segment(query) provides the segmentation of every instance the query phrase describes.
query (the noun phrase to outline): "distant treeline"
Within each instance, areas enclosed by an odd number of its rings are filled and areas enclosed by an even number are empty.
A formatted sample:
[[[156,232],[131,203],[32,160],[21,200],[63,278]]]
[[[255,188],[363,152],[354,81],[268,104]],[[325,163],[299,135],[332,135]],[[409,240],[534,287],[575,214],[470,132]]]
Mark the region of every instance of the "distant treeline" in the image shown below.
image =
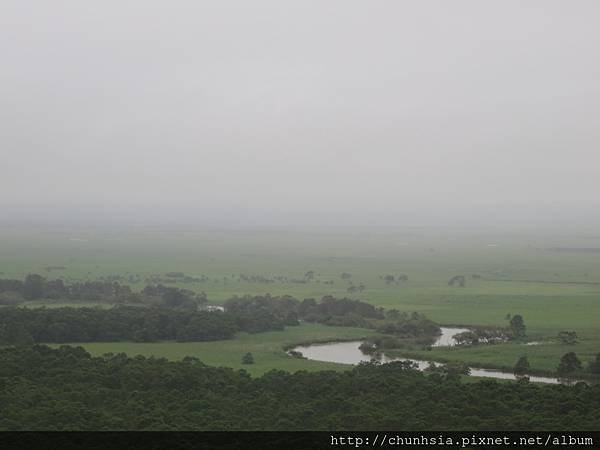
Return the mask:
[[[400,337],[410,337],[433,336],[440,333],[440,329],[438,325],[421,314],[417,313],[410,314],[393,309],[387,311],[362,301],[345,298],[338,299],[332,296],[325,296],[319,302],[314,299],[306,299],[300,301],[290,296],[275,297],[267,296],[254,296],[236,297],[226,301],[225,307],[228,312],[242,314],[246,313],[261,314],[270,314],[279,319],[287,325],[294,325],[300,320],[335,326],[357,327],[375,329],[383,333],[396,335]]]
[[[565,281],[547,280],[525,279],[507,279],[485,278],[480,278],[485,281],[502,282],[524,283],[545,284],[573,285],[600,285],[600,282],[588,281]]]
[[[240,331],[240,326],[231,315],[215,312],[193,312],[153,308],[120,306],[111,309],[89,308],[21,308],[7,307],[0,309],[0,344],[26,345],[34,343],[99,342],[122,341],[147,342],[165,340],[192,341],[206,341],[232,338],[236,332]]]
[[[0,305],[17,305],[28,300],[41,300],[45,299],[56,300],[66,300],[118,304],[144,304],[174,308],[193,310],[206,303],[207,299],[204,293],[198,294],[190,290],[164,286],[160,284],[150,284],[140,292],[134,292],[129,285],[112,280],[103,280],[66,283],[62,279],[49,280],[37,274],[29,274],[24,280],[10,279],[0,279]]]
[[[200,360],[189,357],[177,362],[139,356],[130,358],[123,354],[92,357],[80,347],[64,347],[54,350],[44,346],[0,349],[0,388],[2,392],[2,413],[0,417],[0,430],[227,430],[429,430],[597,430],[600,424],[600,385],[591,386],[581,383],[571,387],[520,382],[506,383],[489,380],[461,384],[458,378],[444,378],[438,374],[424,375],[401,361],[382,365],[366,363],[347,371],[296,372],[271,371],[258,378],[251,378],[246,372],[205,366]]]
[[[547,249],[548,251],[559,252],[585,253],[600,253],[600,248],[596,247],[551,247]]]
[[[303,320],[329,325],[361,327],[374,329],[401,337],[433,336],[439,332],[439,326],[417,313],[409,315],[392,310],[387,312],[364,302],[343,298],[324,297],[320,302],[309,298],[301,302],[289,296],[279,297],[261,296],[236,298],[227,301],[225,311],[197,311],[169,308],[126,306],[120,305],[109,309],[91,308],[36,308],[6,307],[0,308],[0,344],[21,345],[40,343],[130,341],[147,342],[164,340],[199,341],[230,339],[239,331],[254,333],[268,331],[283,330],[285,326],[296,326]],[[170,288],[146,288],[153,295]]]

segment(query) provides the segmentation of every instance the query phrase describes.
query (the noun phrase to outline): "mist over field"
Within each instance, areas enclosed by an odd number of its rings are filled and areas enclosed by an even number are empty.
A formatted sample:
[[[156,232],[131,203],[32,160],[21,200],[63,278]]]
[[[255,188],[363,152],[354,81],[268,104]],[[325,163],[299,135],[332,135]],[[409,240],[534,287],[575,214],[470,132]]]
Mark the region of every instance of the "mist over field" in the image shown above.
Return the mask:
[[[63,0],[33,4],[11,0],[3,1],[0,12],[0,73],[1,223],[68,224],[182,224],[236,226],[259,225],[504,225],[599,224],[600,158],[598,150],[600,110],[600,60],[594,57],[600,39],[598,2],[506,1],[487,4],[475,1],[380,2],[338,1],[177,2],[137,1],[83,3]]]
[[[128,448],[160,448],[277,448],[333,448],[352,435],[368,446],[417,443],[397,440],[418,435],[419,444],[458,446],[503,443],[513,449],[537,435],[553,445],[600,444],[600,2],[593,0],[421,0],[397,1],[163,0],[45,1],[1,0],[0,9],[0,447],[33,450],[37,437],[45,448]],[[110,431],[169,431],[150,436]],[[22,436],[5,431],[56,431]],[[290,434],[234,432],[309,432]]]

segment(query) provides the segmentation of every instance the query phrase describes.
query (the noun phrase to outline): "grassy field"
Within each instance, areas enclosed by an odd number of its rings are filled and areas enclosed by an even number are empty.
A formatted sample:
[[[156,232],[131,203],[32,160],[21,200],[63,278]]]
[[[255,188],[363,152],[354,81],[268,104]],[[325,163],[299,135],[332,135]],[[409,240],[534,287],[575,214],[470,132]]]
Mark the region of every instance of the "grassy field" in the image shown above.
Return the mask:
[[[69,307],[76,308],[80,307],[95,308],[109,309],[116,305],[108,303],[86,302],[64,301],[58,300],[56,301],[36,300],[24,302],[21,306],[23,307],[30,308],[58,308]]]
[[[149,343],[118,342],[110,343],[74,343],[70,345],[80,345],[93,355],[97,356],[107,353],[125,353],[131,356],[136,355],[162,357],[172,360],[179,360],[187,356],[197,357],[206,364],[216,366],[232,367],[236,369],[244,369],[253,375],[259,375],[272,369],[285,370],[293,372],[300,370],[343,370],[349,367],[345,365],[306,360],[290,357],[282,347],[307,342],[360,339],[373,334],[369,330],[353,328],[330,327],[317,324],[302,324],[296,327],[287,327],[285,331],[254,334],[241,333],[234,339],[215,342],[195,342],[183,343],[171,342]],[[248,352],[252,353],[255,364],[241,364],[242,357]]]
[[[494,368],[504,371],[511,371],[520,356],[526,355],[532,367],[539,375],[550,375],[554,374],[561,355],[574,350],[585,365],[599,353],[598,344],[598,337],[594,339],[588,339],[577,345],[564,345],[557,343],[550,343],[542,345],[528,346],[516,343],[510,343],[495,345],[460,348],[435,348],[430,351],[423,351],[403,352],[402,355],[420,359],[434,360],[442,362],[453,361],[461,361],[472,367]],[[395,351],[389,354],[394,355]]]
[[[575,330],[580,338],[580,344],[567,348],[561,345],[521,346],[514,344],[428,352],[434,357],[510,367],[521,354],[526,354],[535,370],[553,370],[564,351],[576,351],[585,361],[600,350],[600,253],[592,251],[600,246],[600,236],[591,231],[404,228],[377,229],[355,228],[325,229],[168,230],[140,227],[125,229],[101,229],[40,231],[13,228],[0,230],[0,272],[2,277],[22,277],[35,271],[49,278],[62,278],[68,281],[94,279],[101,276],[134,274],[142,278],[177,270],[196,277],[203,275],[209,278],[207,282],[180,284],[176,286],[206,292],[211,303],[218,304],[234,295],[255,294],[290,294],[300,299],[328,294],[358,298],[383,307],[424,313],[437,322],[448,325],[506,325],[506,314],[522,314],[530,340],[550,340],[561,330]],[[249,283],[236,280],[238,274],[301,279],[308,270],[316,271],[315,280],[309,283]],[[380,277],[386,274],[407,274],[409,279],[397,285],[386,285]],[[348,294],[349,282],[340,278],[342,272],[350,273],[353,285],[365,284],[363,293]],[[458,274],[467,275],[466,288],[447,286],[448,278]],[[556,247],[593,250],[583,251],[554,251]],[[104,344],[104,351],[120,348],[121,344]],[[181,347],[186,353],[188,344],[163,344]],[[135,289],[143,289],[144,282],[131,285]],[[237,365],[237,356],[227,363]],[[48,270],[49,265],[66,268]]]

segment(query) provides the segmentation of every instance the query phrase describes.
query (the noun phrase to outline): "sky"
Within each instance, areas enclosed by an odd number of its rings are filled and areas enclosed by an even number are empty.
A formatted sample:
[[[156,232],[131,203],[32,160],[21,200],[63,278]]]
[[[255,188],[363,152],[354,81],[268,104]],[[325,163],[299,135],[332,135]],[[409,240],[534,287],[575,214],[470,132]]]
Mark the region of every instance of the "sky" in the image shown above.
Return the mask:
[[[119,223],[183,223],[237,225],[384,225],[600,223],[600,3],[595,0],[560,1],[396,0],[309,0],[199,1],[109,0],[92,2],[3,0],[0,4],[0,211],[0,221]]]

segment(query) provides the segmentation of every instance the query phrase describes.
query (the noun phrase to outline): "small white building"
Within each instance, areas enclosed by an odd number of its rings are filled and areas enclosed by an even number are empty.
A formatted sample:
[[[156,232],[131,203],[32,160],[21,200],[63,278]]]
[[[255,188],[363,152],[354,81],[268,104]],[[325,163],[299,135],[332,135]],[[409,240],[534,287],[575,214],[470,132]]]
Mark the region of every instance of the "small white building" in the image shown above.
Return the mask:
[[[211,312],[219,311],[224,312],[225,310],[225,308],[221,306],[213,305],[206,305],[205,310]]]

